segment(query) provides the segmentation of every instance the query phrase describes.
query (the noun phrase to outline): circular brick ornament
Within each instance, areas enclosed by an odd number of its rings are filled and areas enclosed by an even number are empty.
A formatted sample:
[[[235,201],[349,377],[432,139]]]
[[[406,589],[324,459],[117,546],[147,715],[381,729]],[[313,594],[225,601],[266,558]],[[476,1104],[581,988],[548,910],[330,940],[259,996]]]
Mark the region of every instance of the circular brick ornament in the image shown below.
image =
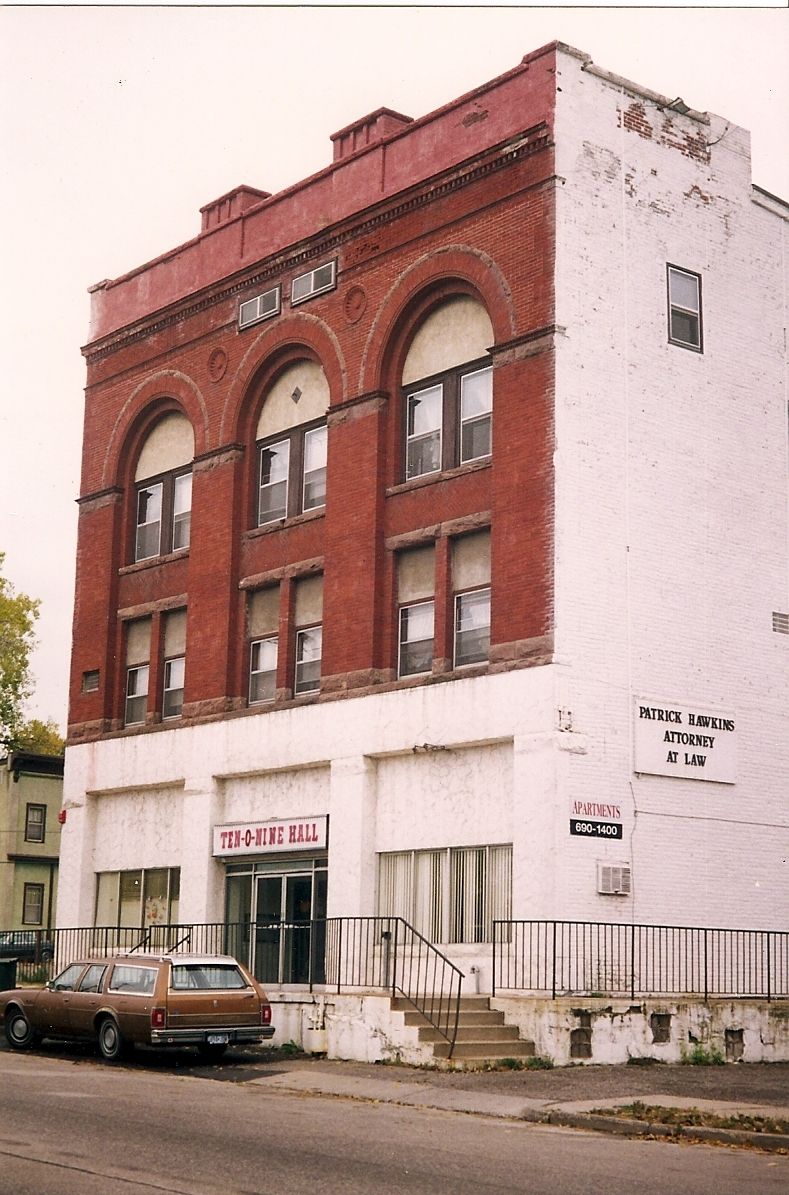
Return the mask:
[[[222,348],[216,348],[209,353],[208,362],[208,369],[209,375],[213,382],[217,382],[223,378],[227,369],[228,361],[227,353]]]
[[[344,310],[347,321],[352,324],[358,322],[364,314],[367,304],[367,295],[363,288],[359,286],[354,286],[348,292],[345,297],[344,304]]]

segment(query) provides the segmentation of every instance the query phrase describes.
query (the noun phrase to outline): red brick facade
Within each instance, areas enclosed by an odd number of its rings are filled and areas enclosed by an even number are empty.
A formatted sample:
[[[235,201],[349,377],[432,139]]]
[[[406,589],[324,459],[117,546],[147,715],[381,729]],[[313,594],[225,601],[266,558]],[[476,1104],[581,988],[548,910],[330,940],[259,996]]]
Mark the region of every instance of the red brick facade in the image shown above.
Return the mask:
[[[319,174],[273,198],[246,187],[204,208],[201,237],[130,275],[96,288],[88,368],[70,703],[70,741],[122,731],[125,684],[124,621],[152,616],[148,728],[161,720],[163,614],[187,608],[186,680],[182,721],[247,713],[248,655],[246,604],[248,591],[280,581],[280,645],[276,703],[293,700],[293,584],[316,571],[324,575],[321,690],[299,703],[452,678],[452,614],[448,574],[451,537],[478,527],[491,527],[491,660],[478,671],[543,663],[551,658],[553,522],[554,51],[548,46],[502,77],[417,122],[384,110],[335,136],[335,163]],[[402,365],[416,328],[442,301],[460,294],[481,301],[493,326],[493,446],[490,458],[403,482],[404,403],[401,386]],[[255,526],[256,427],[266,389],[287,363],[307,358],[322,365],[330,389],[326,507],[281,522]],[[134,565],[135,467],[142,444],[159,416],[170,410],[186,414],[194,433],[191,547]],[[396,550],[428,541],[436,544],[436,613],[433,675],[397,681]],[[291,309],[291,278],[336,258],[337,287]],[[238,303],[276,285],[282,285],[282,311],[269,321],[238,330]],[[83,693],[84,673],[100,672],[99,689]]]

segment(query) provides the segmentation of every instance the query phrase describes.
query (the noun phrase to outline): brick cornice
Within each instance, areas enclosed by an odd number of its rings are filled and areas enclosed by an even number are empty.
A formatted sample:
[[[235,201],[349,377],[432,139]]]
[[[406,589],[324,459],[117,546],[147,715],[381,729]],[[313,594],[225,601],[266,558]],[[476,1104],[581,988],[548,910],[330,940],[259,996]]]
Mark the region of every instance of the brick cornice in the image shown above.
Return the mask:
[[[117,486],[112,486],[78,497],[75,502],[85,510],[89,510],[98,509],[115,503],[122,497],[124,492],[122,488]]]
[[[504,143],[486,150],[472,161],[476,164],[460,163],[432,179],[426,179],[405,191],[405,198],[389,200],[374,206],[373,213],[367,219],[356,222],[350,217],[343,219],[341,228],[319,239],[310,238],[291,249],[279,252],[257,270],[236,276],[225,286],[210,285],[210,292],[190,301],[178,300],[156,316],[148,317],[81,348],[88,365],[95,364],[117,351],[247,291],[338,250],[348,242],[396,220],[412,211],[441,199],[450,193],[510,166],[519,160],[550,147],[552,143],[547,125],[541,123]],[[234,318],[214,326],[213,332],[236,323]]]

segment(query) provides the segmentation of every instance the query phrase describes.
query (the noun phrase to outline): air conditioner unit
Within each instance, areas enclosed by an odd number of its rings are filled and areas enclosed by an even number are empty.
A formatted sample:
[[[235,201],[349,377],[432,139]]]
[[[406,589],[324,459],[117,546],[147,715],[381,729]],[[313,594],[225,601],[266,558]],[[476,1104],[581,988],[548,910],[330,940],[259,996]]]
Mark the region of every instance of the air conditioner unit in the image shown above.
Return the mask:
[[[631,892],[631,867],[629,863],[612,864],[604,863],[597,863],[597,888],[599,894],[629,896]]]

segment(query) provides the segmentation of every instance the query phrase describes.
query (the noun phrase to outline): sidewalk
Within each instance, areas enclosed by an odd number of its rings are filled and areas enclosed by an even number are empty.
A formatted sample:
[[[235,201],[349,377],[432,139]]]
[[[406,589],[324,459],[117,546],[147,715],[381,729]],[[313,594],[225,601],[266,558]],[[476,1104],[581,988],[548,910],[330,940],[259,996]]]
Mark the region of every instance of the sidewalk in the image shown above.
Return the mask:
[[[267,1089],[395,1104],[571,1126],[626,1135],[682,1137],[789,1152],[789,1132],[757,1132],[739,1127],[714,1128],[686,1122],[709,1117],[761,1117],[789,1123],[789,1064],[737,1064],[703,1067],[681,1065],[621,1066],[576,1066],[543,1071],[447,1071],[302,1058],[277,1060],[251,1083]],[[651,1113],[651,1119],[623,1119],[615,1110],[636,1103],[652,1108],[680,1110],[671,1117],[680,1123],[658,1124],[658,1112]]]

